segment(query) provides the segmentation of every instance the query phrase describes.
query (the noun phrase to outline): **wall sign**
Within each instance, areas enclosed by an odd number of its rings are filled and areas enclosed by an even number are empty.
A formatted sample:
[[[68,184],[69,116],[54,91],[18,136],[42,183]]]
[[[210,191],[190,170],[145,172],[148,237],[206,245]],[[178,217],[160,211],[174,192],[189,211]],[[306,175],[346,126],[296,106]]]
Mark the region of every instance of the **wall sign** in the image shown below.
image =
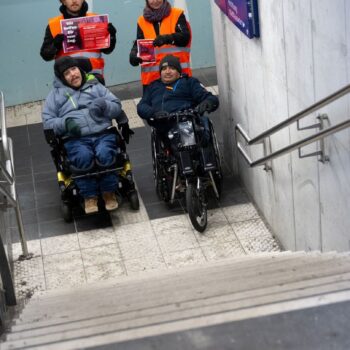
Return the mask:
[[[258,9],[257,0],[214,0],[219,7],[228,17],[247,37],[251,38],[260,36],[259,27],[258,13]]]

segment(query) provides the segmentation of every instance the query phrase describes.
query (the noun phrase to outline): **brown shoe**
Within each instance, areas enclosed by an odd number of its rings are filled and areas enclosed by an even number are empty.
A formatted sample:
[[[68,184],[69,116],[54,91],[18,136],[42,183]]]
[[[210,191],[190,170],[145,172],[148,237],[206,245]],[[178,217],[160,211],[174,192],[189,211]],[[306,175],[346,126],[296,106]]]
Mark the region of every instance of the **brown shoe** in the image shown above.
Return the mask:
[[[105,204],[105,208],[109,211],[114,210],[118,208],[118,204],[116,196],[114,192],[105,192],[102,194]]]
[[[91,197],[89,198],[85,198],[84,202],[85,212],[87,214],[95,213],[98,212],[98,207],[97,205],[98,201],[97,197]]]

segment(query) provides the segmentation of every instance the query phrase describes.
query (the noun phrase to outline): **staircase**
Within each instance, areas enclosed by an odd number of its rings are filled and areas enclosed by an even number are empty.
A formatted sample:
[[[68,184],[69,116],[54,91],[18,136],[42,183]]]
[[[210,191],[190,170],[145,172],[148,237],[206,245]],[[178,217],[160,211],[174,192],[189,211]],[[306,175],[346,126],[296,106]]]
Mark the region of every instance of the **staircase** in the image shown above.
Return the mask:
[[[0,345],[0,349],[81,349],[85,348],[104,349],[136,349],[136,347],[117,346],[118,343],[175,333],[217,325],[221,326],[234,321],[239,321],[327,305],[333,305],[350,300],[350,254],[346,253],[292,252],[267,253],[224,260],[219,262],[173,270],[160,271],[133,277],[125,277],[96,284],[89,284],[74,289],[43,292],[34,296],[23,309]],[[201,346],[192,345],[191,349],[216,348]],[[172,345],[171,349],[183,349],[185,347]],[[152,347],[138,347],[143,350]]]

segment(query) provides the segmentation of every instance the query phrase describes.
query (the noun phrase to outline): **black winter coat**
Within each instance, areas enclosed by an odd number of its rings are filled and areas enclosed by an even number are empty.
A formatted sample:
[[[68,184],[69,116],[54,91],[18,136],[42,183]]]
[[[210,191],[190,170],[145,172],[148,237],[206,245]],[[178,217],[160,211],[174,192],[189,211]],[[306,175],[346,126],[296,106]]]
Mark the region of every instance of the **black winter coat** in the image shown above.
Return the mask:
[[[219,105],[219,99],[207,90],[204,87],[197,78],[191,77],[184,75],[173,83],[168,85],[165,84],[159,79],[151,83],[146,89],[142,98],[137,106],[137,112],[142,119],[149,120],[156,112],[163,111],[170,113],[196,107],[201,102],[207,99],[213,100],[216,109]],[[157,121],[155,121],[151,124],[157,128]]]

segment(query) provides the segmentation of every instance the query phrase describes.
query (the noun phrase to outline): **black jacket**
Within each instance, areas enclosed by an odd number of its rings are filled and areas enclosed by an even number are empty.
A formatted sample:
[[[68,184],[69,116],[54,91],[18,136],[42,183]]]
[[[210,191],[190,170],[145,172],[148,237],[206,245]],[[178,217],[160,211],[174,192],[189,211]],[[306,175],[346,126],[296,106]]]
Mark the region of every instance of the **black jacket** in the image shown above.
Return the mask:
[[[46,27],[44,39],[41,47],[40,54],[42,58],[46,61],[50,61],[55,59],[58,49],[54,46],[53,39],[54,39],[51,33],[49,25]],[[116,35],[110,35],[110,47],[105,49],[101,49],[101,53],[107,54],[111,53],[114,49],[116,45]],[[64,19],[69,19],[75,17],[68,13],[66,7],[63,5],[60,6],[60,11],[63,15]],[[83,5],[80,12],[76,17],[85,17],[88,10],[88,4],[84,1]]]
[[[138,115],[143,119],[149,120],[156,112],[165,111],[169,113],[196,107],[200,103],[205,100],[210,99],[213,103],[213,111],[219,107],[219,99],[210,92],[202,85],[198,79],[184,75],[171,84],[165,84],[159,79],[151,83],[146,89],[142,98],[137,106]],[[157,121],[153,121],[152,125],[157,127]]]
[[[184,14],[181,14],[176,25],[176,29],[175,33],[172,33],[175,46],[184,47],[188,44],[191,38],[190,31],[188,27],[186,18]],[[129,59],[131,65],[135,66],[139,65],[139,63],[136,58],[137,58],[137,39],[145,39],[144,34],[142,30],[138,24],[137,26],[137,37],[133,44],[133,46],[130,52]],[[155,22],[153,24],[156,34],[159,35],[161,22]]]

